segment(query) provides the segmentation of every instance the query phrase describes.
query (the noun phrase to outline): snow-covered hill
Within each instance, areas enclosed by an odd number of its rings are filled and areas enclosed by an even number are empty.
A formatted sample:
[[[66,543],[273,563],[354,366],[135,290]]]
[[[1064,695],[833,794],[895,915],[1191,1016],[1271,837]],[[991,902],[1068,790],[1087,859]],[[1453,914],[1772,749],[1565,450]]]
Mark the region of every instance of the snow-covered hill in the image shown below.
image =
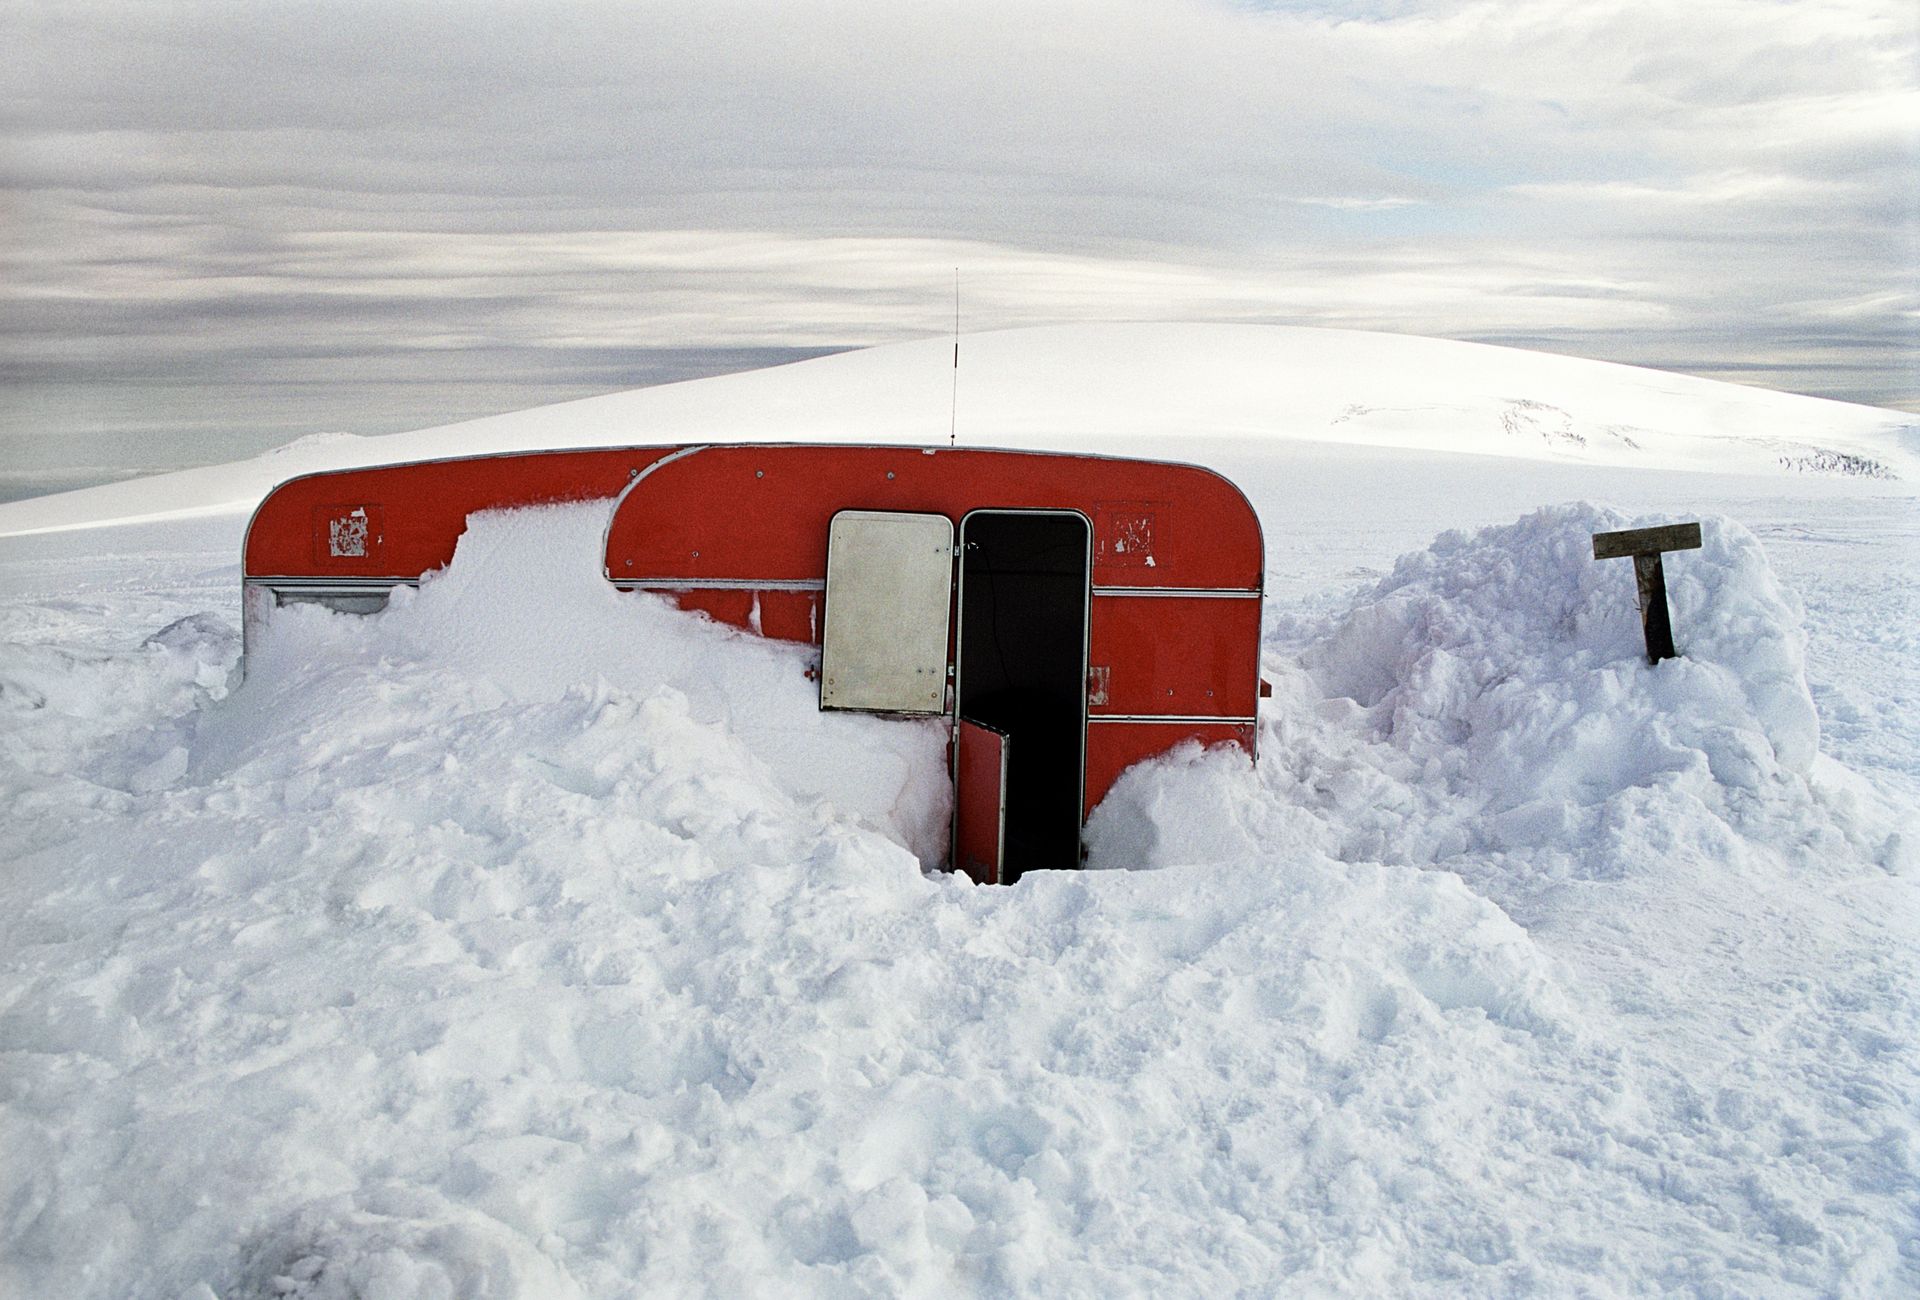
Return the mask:
[[[1920,422],[1902,413],[1603,363],[1481,345],[1395,335],[1298,327],[1179,324],[1036,327],[964,338],[956,403],[950,340],[927,340],[829,356],[775,368],[620,393],[386,437],[316,436],[250,460],[0,506],[0,535],[113,521],[249,510],[276,482],[312,470],[542,447],[686,443],[724,440],[945,443],[951,427],[970,445],[1067,449],[1094,445],[1149,454],[1170,436],[1252,444],[1315,442],[1615,465],[1751,473],[1792,472],[1920,479]]]
[[[175,480],[111,508],[167,520],[78,529],[102,497],[47,503],[61,530],[0,539],[0,1296],[253,1298],[838,1295],[1898,1295],[1920,1293],[1920,993],[1920,507],[1908,482],[1791,474],[1713,433],[1703,396],[1673,438],[1769,472],[1677,474],[1650,442],[1569,459],[1491,416],[1478,454],[1273,437],[1228,415],[1258,416],[1272,349],[1198,348],[1156,387],[1109,358],[1089,331],[968,341],[1048,344],[1049,377],[1007,349],[998,389],[968,370],[960,410],[1050,411],[1061,439],[1217,463],[1245,487],[1266,523],[1269,592],[1260,760],[1188,751],[1129,774],[1093,819],[1093,872],[1035,872],[1005,890],[923,871],[946,799],[938,726],[818,713],[803,651],[720,629],[599,579],[601,503],[478,517],[449,567],[372,618],[279,610],[238,681],[238,543],[247,495],[194,498]],[[765,436],[789,436],[824,387],[872,403],[872,437],[886,412],[853,378],[810,364],[597,401],[651,407],[663,441],[764,408]],[[1644,664],[1628,564],[1591,560],[1592,531],[1683,514],[1704,520],[1705,545],[1668,563],[1681,660]],[[1607,378],[1591,410],[1622,411],[1673,378],[1472,348],[1488,391],[1573,402],[1539,367]],[[601,407],[590,402],[418,435],[405,456],[518,445]],[[899,397],[898,437],[945,436],[944,344],[919,406]],[[1866,417],[1841,407],[1817,444],[1899,460]],[[1390,408],[1393,378],[1343,376],[1325,400]],[[1067,418],[1125,380],[1135,401],[1103,407],[1124,438]],[[885,372],[918,345],[827,361]]]

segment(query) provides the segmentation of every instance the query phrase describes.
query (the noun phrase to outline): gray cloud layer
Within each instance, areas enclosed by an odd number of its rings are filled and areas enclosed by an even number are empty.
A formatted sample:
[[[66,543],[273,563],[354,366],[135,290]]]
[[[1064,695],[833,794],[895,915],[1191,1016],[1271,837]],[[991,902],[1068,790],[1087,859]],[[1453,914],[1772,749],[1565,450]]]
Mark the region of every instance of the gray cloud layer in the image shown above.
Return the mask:
[[[1178,318],[1342,325],[1518,343],[1919,409],[1916,19],[1899,0],[1586,0],[1570,3],[1096,3],[579,5],[194,3],[83,5],[15,2],[0,20],[5,228],[0,355],[8,431],[117,427],[99,393],[167,392],[153,426],[284,434],[322,426],[377,431],[472,413],[458,393],[508,407],[744,362],[931,334],[948,318],[952,268],[962,267],[970,328],[1090,318]]]

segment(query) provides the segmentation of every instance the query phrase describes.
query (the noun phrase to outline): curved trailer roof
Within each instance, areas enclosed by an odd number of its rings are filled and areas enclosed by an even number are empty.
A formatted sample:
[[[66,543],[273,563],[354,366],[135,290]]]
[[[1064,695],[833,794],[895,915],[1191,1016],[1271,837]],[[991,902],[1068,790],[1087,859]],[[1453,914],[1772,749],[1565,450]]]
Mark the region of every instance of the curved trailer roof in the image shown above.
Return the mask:
[[[1179,463],[1061,453],[912,447],[735,444],[684,448],[657,461],[626,488],[607,527],[607,577],[621,585],[679,587],[745,580],[796,582],[824,579],[828,524],[835,511],[848,508],[945,514],[956,523],[971,509],[1074,509],[1087,516],[1094,529],[1093,583],[1110,586],[1258,593],[1263,579],[1264,555],[1258,518],[1238,487],[1211,470]]]

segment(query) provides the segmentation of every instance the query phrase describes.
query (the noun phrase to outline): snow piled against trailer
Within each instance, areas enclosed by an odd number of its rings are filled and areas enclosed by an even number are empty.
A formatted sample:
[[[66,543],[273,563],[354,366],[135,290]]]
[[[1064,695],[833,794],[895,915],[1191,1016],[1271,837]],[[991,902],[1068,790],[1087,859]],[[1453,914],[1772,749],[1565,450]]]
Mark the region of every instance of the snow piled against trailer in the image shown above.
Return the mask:
[[[817,712],[806,652],[715,627],[598,579],[603,504],[477,517],[451,567],[370,620],[299,607],[277,611],[238,684],[232,622],[203,611],[125,648],[25,634],[0,647],[0,1063],[0,1293],[75,1297],[801,1295],[1909,1293],[1919,1289],[1920,1017],[1913,816],[1821,753],[1798,608],[1744,528],[1708,518],[1703,548],[1668,563],[1682,661],[1645,665],[1627,564],[1591,561],[1591,532],[1641,522],[1579,505],[1436,541],[1369,589],[1281,619],[1270,635],[1261,761],[1191,749],[1128,776],[1093,821],[1095,866],[992,890],[926,871],[947,811],[939,728]]]

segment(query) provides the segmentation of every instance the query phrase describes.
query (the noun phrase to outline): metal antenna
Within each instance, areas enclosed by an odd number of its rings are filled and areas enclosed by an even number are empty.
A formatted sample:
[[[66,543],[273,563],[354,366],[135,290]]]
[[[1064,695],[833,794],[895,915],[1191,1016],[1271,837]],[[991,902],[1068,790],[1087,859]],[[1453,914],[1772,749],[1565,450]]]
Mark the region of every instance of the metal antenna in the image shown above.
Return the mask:
[[[951,448],[956,445],[957,429],[957,392],[960,325],[960,303],[959,268],[955,268],[954,277],[954,334],[952,391],[950,405],[950,427],[949,444]]]

